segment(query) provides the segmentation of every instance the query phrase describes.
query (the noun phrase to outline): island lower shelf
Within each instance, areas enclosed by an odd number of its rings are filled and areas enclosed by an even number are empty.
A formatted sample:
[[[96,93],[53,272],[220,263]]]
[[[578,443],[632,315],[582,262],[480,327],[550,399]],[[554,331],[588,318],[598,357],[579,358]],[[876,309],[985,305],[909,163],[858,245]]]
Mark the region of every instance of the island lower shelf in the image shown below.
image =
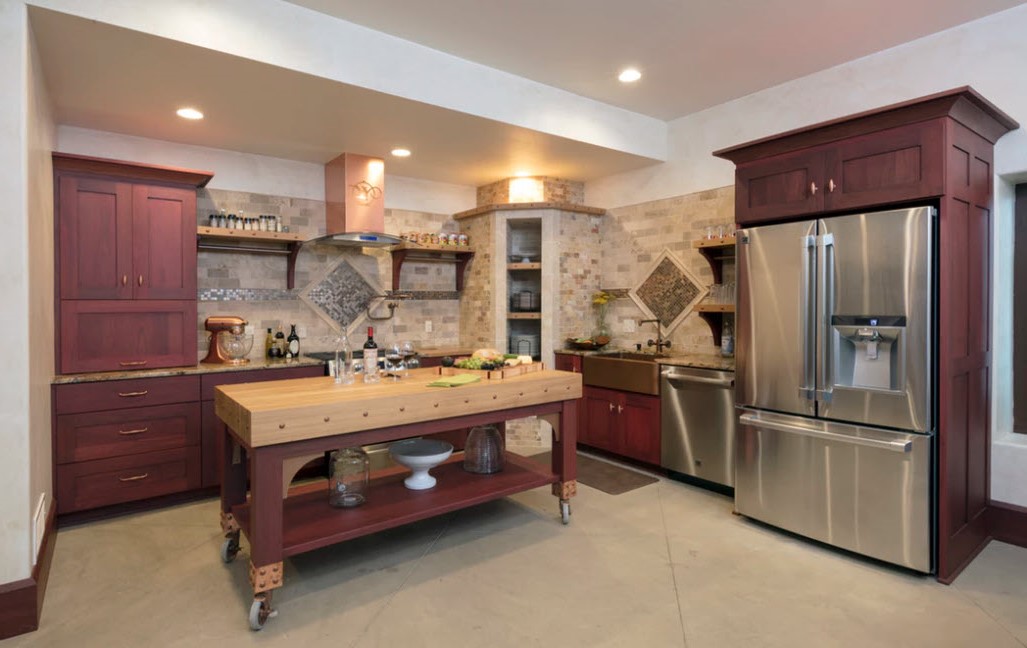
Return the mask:
[[[545,465],[518,455],[506,452],[504,470],[490,475],[468,473],[462,469],[463,454],[458,453],[430,472],[438,481],[434,488],[422,491],[409,490],[403,484],[403,479],[410,474],[408,470],[397,468],[373,474],[365,505],[349,509],[334,508],[328,504],[327,481],[292,487],[283,502],[282,555],[290,556],[460,509],[557,482],[560,478]],[[249,536],[251,527],[251,508],[249,502],[232,507],[232,512],[244,532]]]

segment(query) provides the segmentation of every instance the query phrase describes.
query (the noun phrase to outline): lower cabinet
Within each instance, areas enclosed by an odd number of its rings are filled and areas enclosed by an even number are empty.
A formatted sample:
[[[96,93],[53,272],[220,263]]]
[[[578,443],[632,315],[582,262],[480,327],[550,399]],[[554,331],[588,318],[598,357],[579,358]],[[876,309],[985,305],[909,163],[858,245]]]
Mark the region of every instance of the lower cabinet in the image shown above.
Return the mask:
[[[583,390],[583,415],[578,437],[579,442],[626,457],[658,465],[660,459],[660,397],[595,387],[585,386]]]
[[[221,450],[224,426],[214,413],[214,391],[217,385],[324,376],[322,365],[300,367],[231,371],[198,375],[101,381],[53,386],[54,420],[54,452],[58,514],[64,514],[214,486],[220,483]]]

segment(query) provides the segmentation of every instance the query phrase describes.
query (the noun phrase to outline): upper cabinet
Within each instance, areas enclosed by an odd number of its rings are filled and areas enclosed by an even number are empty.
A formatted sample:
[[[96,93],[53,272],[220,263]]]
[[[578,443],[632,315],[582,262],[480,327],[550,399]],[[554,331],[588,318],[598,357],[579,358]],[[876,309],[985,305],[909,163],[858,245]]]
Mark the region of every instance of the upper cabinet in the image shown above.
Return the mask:
[[[57,330],[57,372],[66,373],[190,365],[196,362],[196,188],[205,185],[212,175],[204,172],[54,153],[55,195]]]
[[[60,283],[61,299],[194,299],[196,288],[196,246],[195,241],[196,199],[195,190],[68,175],[59,177],[58,224]]]

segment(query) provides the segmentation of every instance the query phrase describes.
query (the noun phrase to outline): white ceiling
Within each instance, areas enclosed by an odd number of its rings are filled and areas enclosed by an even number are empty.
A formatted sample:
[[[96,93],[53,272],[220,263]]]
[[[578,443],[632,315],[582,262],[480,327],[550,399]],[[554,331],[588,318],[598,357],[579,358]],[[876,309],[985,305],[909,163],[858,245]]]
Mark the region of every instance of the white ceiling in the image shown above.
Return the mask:
[[[470,60],[632,111],[668,120],[680,117],[1021,4],[1023,0],[630,0],[379,0],[287,0],[297,4]],[[616,81],[618,70],[632,64],[645,74],[640,82],[627,86]]]
[[[327,79],[96,21],[32,7],[30,18],[58,123],[137,136],[323,164],[344,151],[385,157],[394,146],[410,147],[415,153],[408,159],[386,158],[389,174],[478,187],[521,171],[585,181],[657,163],[652,159]],[[529,79],[662,120],[681,116],[1021,3],[1010,0],[689,0],[517,0],[291,0],[299,5]],[[202,106],[208,118],[192,123],[171,116],[171,110],[186,103]],[[625,64],[636,64],[646,76],[629,87],[614,80],[616,71]]]

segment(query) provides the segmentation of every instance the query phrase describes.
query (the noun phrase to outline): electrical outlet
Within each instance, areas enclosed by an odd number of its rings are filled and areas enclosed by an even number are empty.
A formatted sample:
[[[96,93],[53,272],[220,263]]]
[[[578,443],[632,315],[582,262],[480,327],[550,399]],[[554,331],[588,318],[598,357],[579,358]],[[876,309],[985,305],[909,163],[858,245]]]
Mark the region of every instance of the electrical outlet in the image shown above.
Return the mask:
[[[433,327],[432,320],[428,319],[427,318],[424,322],[424,332],[427,333],[432,333],[433,331]]]

